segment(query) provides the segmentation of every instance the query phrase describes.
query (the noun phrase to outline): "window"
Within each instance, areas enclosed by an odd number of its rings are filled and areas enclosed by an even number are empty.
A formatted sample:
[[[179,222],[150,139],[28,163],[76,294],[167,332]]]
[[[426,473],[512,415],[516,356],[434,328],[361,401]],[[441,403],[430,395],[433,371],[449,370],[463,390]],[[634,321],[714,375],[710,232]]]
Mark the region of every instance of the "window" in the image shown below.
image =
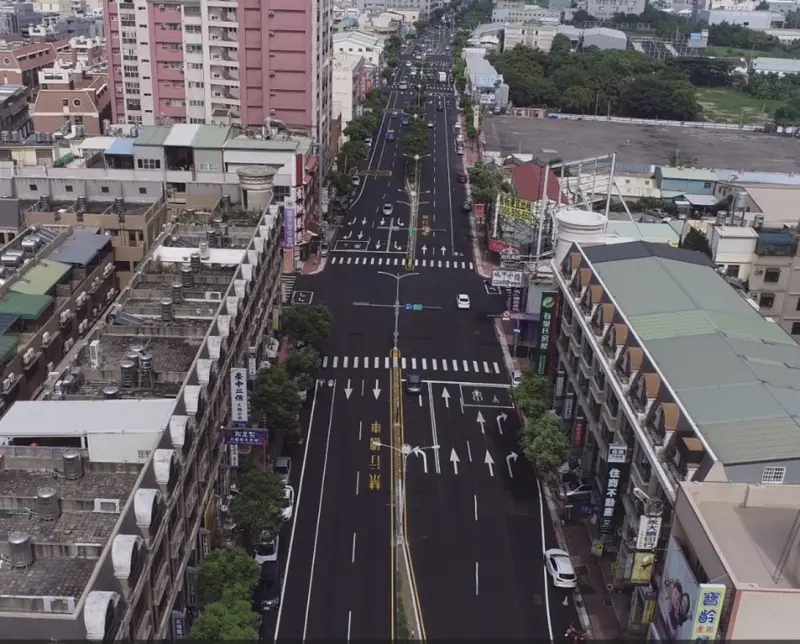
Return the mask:
[[[759,307],[761,308],[768,309],[773,307],[775,300],[775,295],[770,293],[764,293],[760,295],[759,302]]]
[[[68,99],[62,99],[62,106],[64,107],[68,107]]]
[[[737,278],[739,277],[740,265],[732,264],[726,266],[725,273],[727,277]]]
[[[799,335],[800,333],[800,322],[793,322],[792,325],[791,330],[791,334],[794,335]]]
[[[145,187],[140,187],[139,190],[139,194],[142,195],[146,195],[147,193],[147,188]]]
[[[29,184],[29,190],[33,192],[37,192],[38,190],[38,186],[35,184]]]
[[[712,186],[711,182],[704,182],[704,186],[703,184],[704,189],[710,189]]]
[[[74,107],[81,107],[82,103],[81,100],[76,98],[77,99],[73,99],[72,103]]]
[[[780,275],[780,268],[769,268],[765,270],[764,280],[765,282],[776,283],[779,281]]]
[[[800,298],[798,298],[796,305],[796,310],[799,311],[800,311]]]
[[[160,160],[156,159],[137,159],[137,167],[140,169],[160,169],[161,165]]]
[[[106,194],[110,193],[109,192],[109,187],[107,186],[101,186],[101,193]]]
[[[72,193],[74,189],[72,185],[66,185],[65,187],[65,191],[69,193]]]
[[[766,466],[762,473],[761,484],[783,484],[786,472],[786,468],[782,466]]]

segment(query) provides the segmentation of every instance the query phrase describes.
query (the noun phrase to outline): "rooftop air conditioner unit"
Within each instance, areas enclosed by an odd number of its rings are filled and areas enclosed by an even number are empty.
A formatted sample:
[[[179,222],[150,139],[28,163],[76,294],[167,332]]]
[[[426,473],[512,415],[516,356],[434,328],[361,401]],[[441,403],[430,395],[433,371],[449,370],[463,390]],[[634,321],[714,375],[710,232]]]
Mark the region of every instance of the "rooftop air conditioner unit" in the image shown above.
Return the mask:
[[[63,325],[67,324],[71,318],[72,312],[68,309],[67,309],[60,314],[59,318],[59,322],[62,326]]]
[[[52,337],[53,337],[50,332],[44,332],[42,336],[42,346],[45,347],[49,346],[50,342],[52,341]]]
[[[10,392],[14,385],[16,380],[16,374],[12,373],[3,380],[2,385],[2,390],[4,394]]]
[[[74,346],[75,340],[72,338],[70,338],[65,341],[64,346],[64,352],[65,354],[69,352],[72,348]]]
[[[79,325],[78,328],[79,333],[83,334],[84,333],[85,333],[88,328],[88,320],[82,320]]]
[[[107,263],[103,270],[103,275],[106,276],[110,275],[113,271],[115,266],[111,263]]]
[[[35,356],[34,350],[32,348],[25,351],[22,357],[24,365],[29,365],[33,360]]]

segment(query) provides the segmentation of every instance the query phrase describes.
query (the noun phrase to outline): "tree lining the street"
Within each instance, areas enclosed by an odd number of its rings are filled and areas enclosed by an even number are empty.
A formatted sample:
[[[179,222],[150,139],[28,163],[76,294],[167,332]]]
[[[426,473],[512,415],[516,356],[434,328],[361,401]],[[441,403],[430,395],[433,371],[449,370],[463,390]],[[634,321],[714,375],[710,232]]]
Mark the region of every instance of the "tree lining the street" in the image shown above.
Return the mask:
[[[321,367],[321,357],[319,352],[312,346],[308,345],[293,351],[287,360],[285,366],[288,376],[294,380],[300,391],[306,391],[312,387],[316,378],[317,373]]]
[[[536,468],[540,475],[545,476],[553,473],[568,458],[571,443],[562,430],[560,418],[550,411],[550,394],[548,380],[527,369],[522,375],[519,384],[511,389],[511,396],[525,420],[518,439],[520,448],[525,456]]]
[[[509,193],[511,188],[499,171],[480,162],[468,169],[468,174],[470,182],[471,195],[474,203],[483,203],[489,212],[493,210],[498,194],[503,193]]]
[[[241,586],[240,590],[242,597],[250,597],[258,582],[260,574],[260,567],[244,548],[220,548],[207,554],[197,574],[197,595],[199,609],[203,610],[211,604],[222,601],[225,591],[233,585]]]
[[[285,523],[283,512],[287,502],[284,492],[284,484],[279,475],[270,469],[260,470],[249,464],[239,475],[237,493],[233,495],[230,511],[237,527],[246,533],[251,543],[256,544],[261,542],[265,536],[273,537],[279,534]]]
[[[307,345],[317,346],[330,335],[332,319],[329,309],[323,305],[296,305],[283,310],[281,317],[281,330],[284,336],[296,345]]]
[[[271,441],[279,440],[296,430],[300,411],[302,405],[301,390],[296,381],[290,377],[284,366],[274,366],[270,368],[261,369],[258,373],[250,400],[253,418],[259,422],[259,426],[266,428]]]
[[[193,622],[188,636],[189,640],[204,640],[209,642],[225,640],[254,641],[259,639],[258,629],[259,623],[259,617],[252,609],[251,596],[243,596],[243,587],[238,584],[226,588],[220,601],[209,604]]]

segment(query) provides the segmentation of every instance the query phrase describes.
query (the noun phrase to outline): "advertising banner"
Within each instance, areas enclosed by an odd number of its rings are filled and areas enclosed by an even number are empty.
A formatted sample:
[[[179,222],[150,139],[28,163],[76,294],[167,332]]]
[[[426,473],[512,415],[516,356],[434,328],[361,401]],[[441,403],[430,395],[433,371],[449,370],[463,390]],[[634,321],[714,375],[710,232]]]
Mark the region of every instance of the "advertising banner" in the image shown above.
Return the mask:
[[[608,452],[605,483],[598,524],[598,533],[602,535],[613,535],[616,522],[616,514],[618,507],[621,503],[620,496],[623,484],[627,475],[627,445],[609,445]]]
[[[691,638],[694,642],[715,641],[719,628],[719,622],[727,588],[722,584],[700,584],[699,588],[697,609],[695,613]]]
[[[659,539],[662,520],[660,516],[643,516],[640,517],[636,547],[637,550],[655,550]]]
[[[248,402],[247,379],[247,368],[231,368],[230,373],[231,416],[232,424],[239,425],[246,425],[248,420]]]
[[[556,294],[552,292],[542,292],[540,311],[539,330],[536,371],[537,375],[544,376],[548,371],[548,360],[550,349],[555,311],[556,299]]]
[[[294,203],[290,198],[286,197],[284,200],[284,249],[293,249],[296,244],[296,236],[297,220],[296,211]]]
[[[476,74],[474,77],[474,84],[476,88],[481,89],[494,88],[498,85],[504,82],[503,76],[498,74]]]
[[[631,574],[631,583],[636,584],[649,584],[653,575],[655,560],[655,554],[651,552],[635,552]]]
[[[228,428],[224,430],[224,442],[229,445],[258,446],[267,444],[267,431],[263,429],[245,428]]]
[[[484,222],[485,218],[485,204],[479,203],[474,205],[473,210],[476,222],[480,225]]]
[[[495,103],[496,98],[494,93],[481,93],[479,101],[481,105],[491,105]]]
[[[575,421],[572,434],[572,447],[575,449],[579,449],[583,447],[584,440],[585,436],[586,422],[584,418],[579,416]]]
[[[518,221],[532,222],[533,218],[533,214],[535,207],[533,202],[508,195],[501,195],[499,198],[499,215],[504,218],[508,218]]]
[[[508,288],[521,288],[523,284],[523,271],[510,271],[497,269],[492,272],[492,286]]]
[[[674,537],[670,537],[668,544],[658,601],[659,607],[656,617],[655,624],[661,638],[669,642],[694,641],[693,632],[699,597],[699,585]]]
[[[511,288],[511,311],[514,313],[519,313],[521,309],[522,292],[522,288]]]

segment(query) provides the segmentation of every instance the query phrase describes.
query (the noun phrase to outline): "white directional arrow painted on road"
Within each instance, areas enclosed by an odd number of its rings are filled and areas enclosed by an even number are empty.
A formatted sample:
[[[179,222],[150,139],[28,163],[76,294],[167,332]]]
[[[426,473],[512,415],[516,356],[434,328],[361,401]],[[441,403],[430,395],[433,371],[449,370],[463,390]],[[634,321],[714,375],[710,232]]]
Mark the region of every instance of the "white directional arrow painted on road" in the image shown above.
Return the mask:
[[[394,248],[397,250],[401,250],[401,248],[399,244],[395,241],[394,244]]]
[[[478,411],[477,416],[477,423],[480,425],[482,434],[485,434],[485,419],[480,411]]]
[[[396,221],[396,222],[395,226],[401,228],[403,227],[403,225],[402,221],[398,218]]]
[[[426,245],[423,245],[421,248],[421,250],[424,256],[426,254],[428,249]]]
[[[443,245],[440,249],[442,255],[444,255],[446,252],[446,247],[444,246]]]
[[[378,399],[381,392],[381,390],[379,387],[379,382],[376,378],[374,387],[373,390],[372,390],[376,400]]]
[[[348,378],[347,385],[344,390],[347,399],[349,400],[350,397],[353,391],[351,387],[351,382]]]
[[[353,226],[357,221],[357,217],[354,217],[351,221],[346,224],[349,226]]]
[[[451,451],[450,460],[453,465],[454,474],[458,475],[458,464],[460,460],[454,448],[452,448]]]
[[[359,231],[357,237],[359,240],[363,239],[364,234],[363,231]]]
[[[506,461],[509,474],[510,478],[514,478],[512,467],[512,463],[516,463],[518,459],[518,454],[515,452],[510,452],[506,457]]]
[[[444,399],[446,407],[447,408],[449,409],[449,403],[450,395],[447,389],[443,388],[442,396],[440,396]]]
[[[508,417],[506,413],[501,412],[496,418],[497,425],[499,433],[503,436],[503,429],[502,424],[507,418]]]
[[[347,240],[351,238],[352,236],[352,231],[350,231],[341,239],[346,240]]]
[[[385,219],[381,217],[379,225],[382,227],[385,225]]]
[[[494,472],[493,467],[494,465],[494,461],[491,455],[487,449],[486,454],[484,461],[488,467],[490,476],[494,478]]]
[[[367,219],[365,216],[362,220],[362,225],[366,225],[368,220]]]
[[[376,249],[380,249],[381,245],[381,243],[380,241],[376,241],[375,243],[375,247]]]
[[[422,458],[423,462],[424,473],[426,474],[428,473],[427,462],[427,457],[424,451],[418,447],[413,448],[413,453]]]

